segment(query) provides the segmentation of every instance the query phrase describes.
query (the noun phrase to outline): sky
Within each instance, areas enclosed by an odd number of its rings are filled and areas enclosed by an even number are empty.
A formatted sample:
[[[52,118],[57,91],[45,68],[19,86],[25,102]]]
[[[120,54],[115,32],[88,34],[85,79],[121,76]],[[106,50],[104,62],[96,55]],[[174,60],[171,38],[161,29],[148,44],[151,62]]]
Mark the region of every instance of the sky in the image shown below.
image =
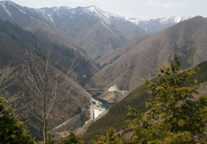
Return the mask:
[[[59,6],[68,6],[72,8],[78,7],[79,6],[84,7],[94,5],[99,8],[103,10],[111,13],[133,18],[137,18],[143,20],[168,16],[182,16],[186,17],[191,16],[191,17],[199,15],[205,17],[207,17],[207,0],[11,0],[14,2],[20,5],[29,7],[34,8],[48,7]]]

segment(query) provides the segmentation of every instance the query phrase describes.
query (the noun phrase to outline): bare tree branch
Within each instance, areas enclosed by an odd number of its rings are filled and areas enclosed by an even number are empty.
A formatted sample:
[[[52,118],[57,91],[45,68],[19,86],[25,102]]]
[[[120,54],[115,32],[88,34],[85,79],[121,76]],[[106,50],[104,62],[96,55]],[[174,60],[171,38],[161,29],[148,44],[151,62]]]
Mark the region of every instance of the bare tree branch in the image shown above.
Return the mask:
[[[31,52],[25,52],[24,57],[25,65],[22,66],[23,70],[24,86],[25,91],[27,91],[25,95],[28,99],[27,104],[28,108],[28,112],[39,121],[43,124],[41,128],[43,139],[45,144],[47,143],[47,134],[48,128],[51,123],[53,118],[59,118],[58,112],[53,111],[59,106],[60,106],[66,96],[63,96],[63,92],[64,90],[64,95],[68,95],[73,88],[69,84],[69,80],[68,76],[70,76],[73,72],[74,65],[76,58],[72,60],[69,68],[65,73],[57,69],[56,67],[58,64],[51,61],[50,57],[51,53],[51,48],[49,48],[45,55],[41,50],[40,44],[36,43],[36,48]],[[39,128],[39,124],[37,124],[36,128]],[[29,124],[34,126],[36,124]]]

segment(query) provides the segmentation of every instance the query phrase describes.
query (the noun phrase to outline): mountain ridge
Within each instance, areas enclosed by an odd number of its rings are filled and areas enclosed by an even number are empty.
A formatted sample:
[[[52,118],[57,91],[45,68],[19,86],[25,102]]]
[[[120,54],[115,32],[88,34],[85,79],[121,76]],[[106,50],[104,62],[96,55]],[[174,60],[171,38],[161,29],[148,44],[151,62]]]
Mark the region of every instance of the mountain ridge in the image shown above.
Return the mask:
[[[49,19],[44,17],[46,16],[39,10],[32,8],[24,7],[14,3],[15,2],[9,1],[0,1],[0,19],[11,22],[12,23],[17,26],[30,32],[32,32],[35,37],[48,45],[67,51],[67,50],[75,52],[77,57],[77,66],[74,70],[78,73],[80,79],[82,79],[82,75],[87,75],[87,77],[91,77],[94,73],[98,71],[99,69],[96,63],[90,58],[89,58],[84,49],[83,49],[79,46],[73,41],[68,38],[57,29],[54,26],[49,20]],[[69,57],[75,53],[71,54],[66,57],[70,59]],[[12,18],[9,16],[8,11],[12,16]],[[86,69],[82,70],[81,66],[85,68]],[[63,65],[66,66],[65,62],[61,64],[65,64]]]
[[[99,60],[101,58],[106,54],[122,46],[127,42],[139,36],[158,32],[163,29],[175,24],[175,23],[164,25],[162,25],[155,23],[152,29],[156,31],[151,32],[149,27],[147,32],[145,23],[143,27],[137,25],[125,17],[106,12],[95,6],[71,8],[67,6],[61,6],[57,7],[47,8],[46,7],[37,9],[25,7],[18,5],[11,1],[0,1],[0,18],[22,26],[27,30],[31,31],[36,35],[42,38],[46,38],[45,41],[59,41],[68,45],[73,46],[60,39],[69,39],[85,50],[88,56],[95,60]],[[49,37],[41,32],[51,33],[47,35],[56,35],[55,37],[62,37],[57,40],[53,37]],[[19,15],[17,19],[17,14]]]
[[[103,87],[107,85],[109,87],[116,84],[123,90],[132,90],[136,88],[142,82],[141,78],[151,78],[156,75],[156,72],[159,67],[164,66],[168,63],[169,59],[169,55],[173,53],[178,54],[184,64],[184,68],[188,68],[194,66],[199,63],[207,59],[206,55],[207,49],[204,47],[207,47],[206,39],[207,29],[207,19],[200,17],[196,17],[182,22],[169,28],[164,30],[158,34],[152,35],[145,39],[139,42],[136,40],[128,43],[115,52],[121,52],[111,56],[112,58],[107,57],[105,61],[113,59],[111,65],[110,62],[100,71],[93,76],[90,83],[96,87]],[[128,45],[132,47],[127,51]],[[126,52],[122,56],[122,51]]]

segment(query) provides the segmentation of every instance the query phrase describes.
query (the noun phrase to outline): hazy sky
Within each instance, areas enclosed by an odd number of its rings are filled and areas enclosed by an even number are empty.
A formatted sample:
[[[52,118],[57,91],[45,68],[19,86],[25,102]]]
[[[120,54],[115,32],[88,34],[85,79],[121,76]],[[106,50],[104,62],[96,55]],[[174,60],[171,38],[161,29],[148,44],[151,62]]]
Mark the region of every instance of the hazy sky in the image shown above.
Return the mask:
[[[200,15],[204,17],[207,17],[207,0],[11,0],[14,2],[23,6],[26,6],[36,8],[44,7],[61,6],[68,6],[74,8],[80,6],[84,7],[87,6],[94,5],[102,9],[102,10],[110,12],[116,14],[122,15],[124,16],[137,18],[145,20],[145,19],[156,18],[166,16],[195,16]]]

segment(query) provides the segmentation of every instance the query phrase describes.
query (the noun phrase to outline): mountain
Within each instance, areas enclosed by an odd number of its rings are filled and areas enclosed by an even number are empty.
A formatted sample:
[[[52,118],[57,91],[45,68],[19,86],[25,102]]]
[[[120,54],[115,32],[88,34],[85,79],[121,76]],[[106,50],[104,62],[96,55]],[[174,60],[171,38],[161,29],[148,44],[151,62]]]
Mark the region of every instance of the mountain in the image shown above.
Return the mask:
[[[95,60],[99,60],[103,56],[108,53],[122,46],[127,42],[139,36],[149,34],[156,33],[166,28],[175,24],[180,21],[185,19],[180,17],[175,17],[163,18],[145,21],[137,20],[138,19],[127,18],[109,13],[104,11],[100,9],[95,6],[83,7],[72,8],[64,6],[59,7],[45,8],[35,9],[21,6],[11,1],[0,1],[0,19],[7,20],[13,23],[17,24],[21,26],[25,29],[31,32],[43,40],[50,42],[57,43],[58,45],[62,45],[73,48],[76,47],[82,52],[86,54],[91,58]]]
[[[207,19],[200,17],[194,17],[194,18],[181,22],[157,34],[149,36],[148,38],[139,40],[139,38],[136,40],[128,43],[119,50],[113,57],[108,59],[112,60],[113,63],[107,65],[100,71],[93,76],[91,80],[91,84],[95,87],[109,88],[111,86],[116,84],[122,89],[131,91],[138,87],[142,82],[141,78],[151,78],[156,75],[158,69],[162,66],[164,66],[168,63],[170,54],[174,53],[178,54],[181,60],[184,65],[184,68],[188,68],[194,66],[207,59],[207,38]]]
[[[146,112],[146,102],[149,101],[150,96],[147,92],[148,88],[145,83],[132,92],[125,98],[117,104],[110,109],[106,115],[96,121],[89,127],[87,132],[83,137],[86,143],[95,139],[97,135],[102,135],[106,132],[105,131],[112,127],[116,129],[118,131],[123,134],[122,131],[123,130],[127,127],[128,123],[126,123],[128,110],[127,106],[134,108],[140,112]],[[196,70],[196,74],[193,75],[192,80],[188,81],[188,83],[193,83],[195,79],[199,81],[198,82],[202,84],[202,87],[198,90],[200,94],[198,95],[201,97],[207,94],[207,72],[206,74],[207,68],[207,61],[205,61],[196,66],[197,68]],[[198,100],[198,97],[195,97],[194,100]],[[153,81],[155,80],[154,78]]]
[[[148,38],[150,36],[141,36],[139,37],[138,37],[128,42],[124,45],[117,49],[105,55],[98,61],[101,67],[105,67],[107,65],[111,64],[115,61],[120,57],[129,51],[141,42]]]
[[[31,49],[34,47],[35,47],[35,38],[33,34],[25,30],[24,30],[17,26],[7,21],[7,22],[0,20],[0,38],[1,36],[0,43],[0,68],[4,67],[5,66],[9,63],[13,64],[11,65],[16,65],[21,64],[24,51],[28,48]]]
[[[37,39],[32,33],[25,30],[21,28],[14,24],[0,20],[0,68],[2,68],[9,64],[12,66],[17,67],[21,65],[27,63],[23,60],[25,51],[30,52],[34,49],[38,55],[36,44]],[[61,101],[61,105],[57,105],[52,109],[51,113],[56,114],[58,113],[59,118],[51,119],[49,129],[54,128],[54,127],[81,113],[82,107],[90,105],[91,96],[76,82],[74,81],[73,77],[64,77],[67,81],[67,87],[62,87],[61,90],[62,94],[58,94],[58,100]],[[21,96],[15,98],[14,102],[16,106],[21,106],[18,112],[21,119],[26,121],[27,119],[34,124],[42,124],[41,122],[36,120],[33,116],[29,114],[25,114],[25,109],[24,105],[27,100],[29,104],[31,100],[33,101],[32,97],[25,97],[23,98],[22,94],[27,95],[29,90],[26,88],[24,92],[25,85],[23,88],[23,81],[18,76],[13,87],[7,90],[11,93],[16,93],[21,92]],[[66,68],[69,64],[69,68],[71,64],[70,60],[74,58],[75,51],[67,49],[62,49],[57,46],[51,49],[50,58],[53,63],[59,62],[57,66],[53,67],[53,71],[58,72],[60,71],[60,68]],[[73,124],[67,126],[67,128],[73,127],[77,127],[83,124],[90,117],[89,112],[86,113],[75,119],[77,120],[73,120]],[[39,40],[40,48],[43,52],[48,50],[44,43]],[[33,136],[37,137],[39,132],[35,131],[32,127],[28,126],[30,129]],[[81,60],[82,59],[78,58],[77,64],[81,64]],[[37,111],[42,107],[34,107]],[[61,82],[61,79],[57,79],[57,83]],[[88,63],[83,63],[87,68]],[[22,74],[22,69],[20,69],[19,73]],[[49,89],[49,85],[47,88]]]
[[[47,43],[48,47],[53,47],[57,54],[52,56],[57,60],[57,55],[59,56],[60,60],[60,65],[66,68],[69,68],[67,64],[68,63],[75,57],[76,57],[75,67],[74,71],[78,74],[78,78],[81,80],[83,75],[85,75],[89,78],[90,77],[99,70],[98,66],[96,64],[92,59],[88,57],[84,49],[83,49],[74,42],[67,37],[57,29],[47,15],[40,10],[26,7],[23,7],[11,1],[0,1],[0,19],[11,22],[15,25],[33,33],[37,38],[38,39],[45,43]],[[61,56],[58,50],[59,49],[61,50],[63,55],[67,56],[67,58],[65,57],[60,58]]]
[[[145,20],[141,20],[134,18],[128,18],[126,19],[134,23],[143,30],[147,33],[150,34],[154,34],[159,32],[163,30],[180,22],[191,18],[189,17],[179,17],[181,16],[174,17],[176,16],[172,17],[173,16],[169,17],[165,17],[153,19]]]
[[[130,22],[119,16],[116,16],[109,13],[103,11],[95,6],[85,7],[70,8],[65,6],[48,8],[35,9],[21,6],[11,1],[0,1],[0,19],[7,20],[13,23],[21,26],[25,29],[31,32],[41,39],[48,42],[55,42],[59,45],[64,45],[64,46],[78,49],[84,53],[85,51],[91,58],[95,59],[99,59],[105,54],[123,45],[127,41],[145,33],[142,30],[134,24]],[[77,43],[79,47],[74,44]],[[73,41],[74,43],[70,43]],[[82,47],[83,49],[79,48]]]
[[[49,18],[47,19],[50,20],[58,30],[65,34],[66,36],[76,42],[79,46],[83,47],[87,54],[92,58],[96,60],[100,58],[105,54],[114,50],[121,46],[126,42],[140,35],[142,35],[145,33],[141,29],[134,24],[130,22],[119,16],[114,15],[104,11],[94,6],[84,7],[71,8],[63,6],[61,7],[45,8],[41,8],[40,11],[46,15],[44,16]]]

